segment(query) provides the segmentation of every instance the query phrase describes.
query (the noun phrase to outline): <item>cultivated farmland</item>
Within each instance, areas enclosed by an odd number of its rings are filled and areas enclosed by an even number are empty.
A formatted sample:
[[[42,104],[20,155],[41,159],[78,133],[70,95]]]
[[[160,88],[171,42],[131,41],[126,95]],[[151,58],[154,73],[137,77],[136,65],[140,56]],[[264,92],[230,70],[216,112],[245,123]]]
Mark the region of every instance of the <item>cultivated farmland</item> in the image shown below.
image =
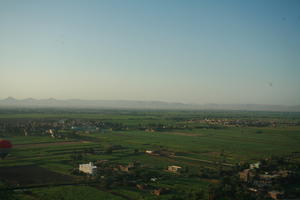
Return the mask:
[[[91,112],[87,110],[71,110],[48,113],[44,110],[32,110],[24,112],[12,109],[9,113],[5,112],[0,113],[0,129],[1,139],[9,140],[14,144],[10,153],[5,159],[0,161],[0,179],[7,191],[11,191],[20,199],[59,199],[65,190],[64,199],[81,199],[90,194],[91,198],[118,199],[186,199],[188,195],[195,195],[194,199],[209,199],[211,189],[222,183],[222,179],[229,174],[237,175],[239,170],[246,168],[247,164],[269,159],[287,157],[297,154],[300,150],[300,113],[205,111],[184,111],[100,110]],[[79,164],[93,162],[97,167],[97,174],[93,176],[86,175],[78,171]],[[181,170],[175,173],[167,171],[168,166],[181,166]]]

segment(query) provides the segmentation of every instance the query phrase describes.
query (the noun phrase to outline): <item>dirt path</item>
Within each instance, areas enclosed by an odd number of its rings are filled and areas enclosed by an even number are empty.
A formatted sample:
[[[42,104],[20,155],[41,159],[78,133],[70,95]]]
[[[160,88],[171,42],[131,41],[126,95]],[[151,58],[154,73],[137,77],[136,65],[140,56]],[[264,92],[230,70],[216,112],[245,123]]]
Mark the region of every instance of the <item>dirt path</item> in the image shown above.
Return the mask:
[[[186,136],[190,136],[195,137],[202,136],[204,135],[199,133],[195,133],[181,132],[166,132],[162,134],[175,135]]]
[[[19,144],[15,144],[14,147],[15,148],[32,147],[40,147],[51,146],[62,145],[77,144],[92,143],[89,141],[64,141],[62,142],[51,142],[39,143],[35,143]]]
[[[217,162],[213,161],[200,159],[194,158],[183,156],[173,156],[171,157],[178,158],[182,158],[190,160],[198,161],[207,163],[211,164],[215,164]],[[223,166],[227,166],[232,167],[235,165],[227,163],[222,163]]]

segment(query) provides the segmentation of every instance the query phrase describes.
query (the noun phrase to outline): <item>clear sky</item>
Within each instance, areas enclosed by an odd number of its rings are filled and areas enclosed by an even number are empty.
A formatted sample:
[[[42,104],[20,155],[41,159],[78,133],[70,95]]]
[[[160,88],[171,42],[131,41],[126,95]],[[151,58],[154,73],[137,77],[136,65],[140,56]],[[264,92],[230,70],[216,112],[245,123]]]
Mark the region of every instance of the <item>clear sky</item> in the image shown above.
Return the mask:
[[[140,100],[157,100],[192,103],[225,103],[282,104],[291,105],[300,104],[300,0],[253,0],[249,1],[227,0],[113,0],[0,0],[0,98],[11,96],[18,98],[49,98],[68,99],[72,98],[89,99]]]

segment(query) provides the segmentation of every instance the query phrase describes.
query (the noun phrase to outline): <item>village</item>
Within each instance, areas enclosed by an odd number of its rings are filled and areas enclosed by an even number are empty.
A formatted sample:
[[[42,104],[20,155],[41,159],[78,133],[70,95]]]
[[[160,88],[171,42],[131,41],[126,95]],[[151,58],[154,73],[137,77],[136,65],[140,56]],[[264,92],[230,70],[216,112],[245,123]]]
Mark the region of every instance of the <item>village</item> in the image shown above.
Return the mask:
[[[0,120],[0,136],[11,135],[19,135],[23,136],[38,135],[43,135],[60,138],[67,137],[62,133],[67,132],[70,138],[70,134],[83,133],[87,134],[96,132],[101,133],[115,131],[142,130],[148,132],[155,132],[177,130],[189,130],[194,128],[215,129],[235,127],[266,127],[289,126],[300,126],[300,122],[296,121],[260,120],[242,120],[238,119],[216,118],[192,119],[186,120],[184,118],[179,120],[176,124],[172,123],[151,123],[130,125],[119,122],[104,121],[100,120],[80,119],[51,119],[14,120]]]
[[[297,200],[298,193],[294,191],[286,191],[285,184],[299,181],[299,165],[297,169],[292,163],[292,159],[298,159],[300,154],[296,153],[287,157],[283,158],[278,157],[265,159],[254,163],[247,163],[237,166],[237,170],[223,171],[219,172],[225,176],[220,180],[220,184],[230,173],[232,177],[237,177],[237,179],[230,183],[233,188],[235,183],[243,190],[245,194],[249,194],[253,199],[264,198],[276,200]],[[114,180],[124,180],[123,185],[134,187],[139,190],[147,191],[157,196],[168,193],[172,193],[171,188],[156,187],[152,184],[170,176],[188,176],[188,171],[183,167],[174,165],[166,166],[165,170],[161,173],[154,172],[148,173],[149,168],[145,167],[141,162],[132,162],[127,165],[123,165],[109,162],[108,160],[97,160],[99,161],[80,164],[78,166],[73,173],[87,176],[94,180],[99,178],[102,182],[106,181],[106,185],[106,186],[120,184],[114,182],[112,178],[106,176],[115,173],[114,176],[118,176]],[[212,200],[218,199],[218,195],[226,196],[227,194],[221,193],[218,191],[211,190],[209,199]],[[153,156],[157,156],[166,155],[166,152],[163,153],[158,151],[147,150],[143,153]],[[138,174],[139,171],[144,171],[145,175]],[[161,175],[166,172],[170,175]],[[174,154],[169,154],[166,156],[170,156]],[[126,182],[124,179],[124,175],[126,178]],[[107,181],[112,181],[108,184]]]
[[[292,122],[273,120],[251,120],[231,119],[226,119],[228,118],[222,119],[224,118],[218,119],[210,118],[207,118],[203,119],[195,119],[189,120],[186,122],[191,123],[197,123],[211,125],[217,125],[227,127],[268,127],[287,126],[299,126],[300,124],[300,122]]]
[[[161,180],[173,175],[179,177],[182,171],[182,167],[173,165],[167,166],[165,170],[160,173],[156,172],[145,166],[144,167],[142,163],[135,161],[125,165],[114,163],[107,160],[98,160],[94,162],[80,164],[73,170],[72,174],[81,176],[85,176],[89,178],[89,180],[97,180],[107,188],[118,185],[125,186],[129,186],[137,189],[138,190],[147,191],[152,194],[158,196],[162,194],[172,193],[172,191],[168,188],[153,186]],[[144,153],[152,155],[159,155],[148,150]],[[169,175],[166,173],[170,173]]]
[[[295,161],[299,159],[299,153],[295,152],[294,154],[288,156],[282,157],[276,157],[264,159],[255,163],[245,164],[239,168],[239,172],[236,174],[237,178],[227,177],[223,178],[221,182],[221,186],[219,187],[220,191],[215,191],[217,195],[214,194],[212,199],[217,199],[218,196],[229,196],[233,194],[228,194],[224,189],[220,187],[234,187],[238,190],[243,190],[247,194],[255,199],[264,199],[285,200],[289,200],[293,199],[298,200],[299,194],[300,191],[293,189],[292,185],[300,180],[299,165],[297,165]]]

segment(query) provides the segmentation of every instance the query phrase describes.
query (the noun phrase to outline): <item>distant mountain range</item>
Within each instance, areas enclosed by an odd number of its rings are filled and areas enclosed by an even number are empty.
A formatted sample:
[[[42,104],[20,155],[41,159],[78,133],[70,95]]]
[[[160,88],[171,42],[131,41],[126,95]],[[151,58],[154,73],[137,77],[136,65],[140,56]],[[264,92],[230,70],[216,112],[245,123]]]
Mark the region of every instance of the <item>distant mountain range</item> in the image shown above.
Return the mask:
[[[0,100],[0,107],[5,108],[48,108],[52,107],[59,108],[95,108],[102,109],[100,108],[131,109],[170,109],[193,110],[237,110],[260,111],[279,111],[296,112],[300,112],[300,105],[295,106],[275,105],[246,104],[193,104],[175,103],[160,101],[145,101],[123,100],[84,100],[78,99],[60,100],[52,98],[46,99],[35,99],[31,98],[23,99],[16,99],[12,97],[8,97],[8,98]]]

